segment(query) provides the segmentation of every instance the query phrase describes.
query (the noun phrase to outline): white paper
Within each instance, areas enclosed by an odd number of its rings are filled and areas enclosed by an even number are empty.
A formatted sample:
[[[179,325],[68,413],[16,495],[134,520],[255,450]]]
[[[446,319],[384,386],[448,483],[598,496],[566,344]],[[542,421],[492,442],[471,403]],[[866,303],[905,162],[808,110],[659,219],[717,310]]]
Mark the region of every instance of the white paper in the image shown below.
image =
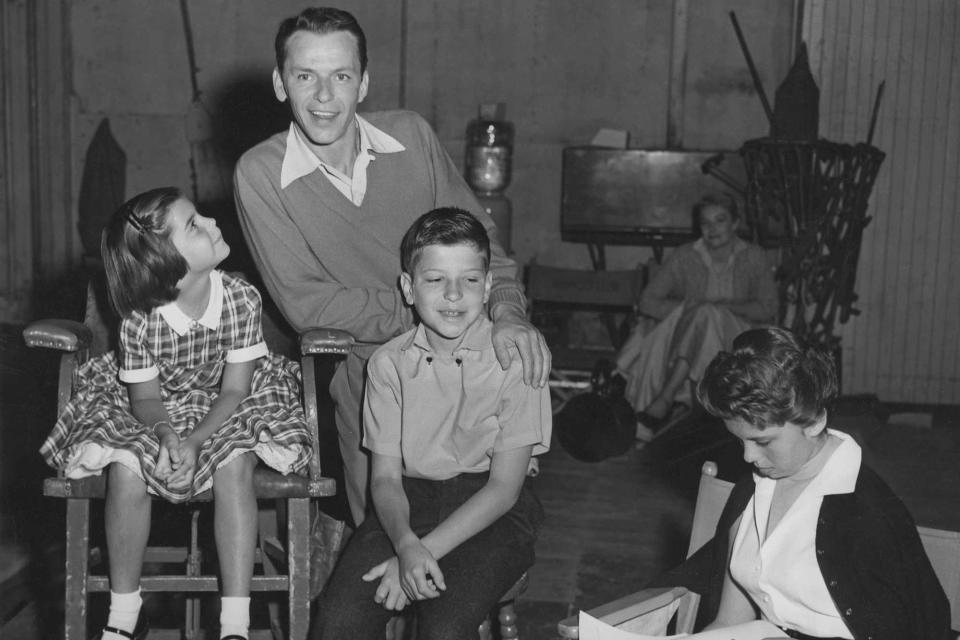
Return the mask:
[[[781,638],[785,636],[784,632],[774,625],[766,621],[759,620],[725,628],[702,632],[695,634],[685,634],[666,636],[651,636],[622,630],[614,627],[596,618],[585,612],[581,611],[579,615],[579,640],[666,640],[678,638],[684,638],[688,640],[762,640],[766,638]]]
[[[628,144],[629,136],[629,131],[604,128],[601,128],[595,135],[591,142],[591,146],[621,149],[626,149]]]

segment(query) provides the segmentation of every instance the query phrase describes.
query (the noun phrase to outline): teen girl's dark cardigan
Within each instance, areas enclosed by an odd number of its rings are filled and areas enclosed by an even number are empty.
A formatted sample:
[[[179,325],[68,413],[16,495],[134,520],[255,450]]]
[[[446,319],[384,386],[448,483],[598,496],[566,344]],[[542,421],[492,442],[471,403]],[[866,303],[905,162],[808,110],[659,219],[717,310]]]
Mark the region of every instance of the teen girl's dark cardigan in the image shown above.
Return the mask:
[[[815,543],[819,567],[838,611],[856,640],[952,640],[949,603],[922,547],[913,519],[903,504],[873,471],[862,464],[853,493],[824,496],[817,524]],[[717,614],[724,577],[729,565],[728,551],[730,530],[753,496],[755,483],[749,474],[736,484],[722,513],[715,537],[683,564],[657,579],[653,586],[683,586],[702,595],[697,627],[712,621]]]

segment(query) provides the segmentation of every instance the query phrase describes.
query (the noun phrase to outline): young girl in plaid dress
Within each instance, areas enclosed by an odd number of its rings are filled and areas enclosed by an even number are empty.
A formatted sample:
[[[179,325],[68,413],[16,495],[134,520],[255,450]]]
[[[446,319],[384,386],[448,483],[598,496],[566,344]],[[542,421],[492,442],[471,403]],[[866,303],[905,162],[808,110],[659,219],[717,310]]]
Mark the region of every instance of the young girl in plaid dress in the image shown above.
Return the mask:
[[[111,303],[120,316],[119,349],[89,361],[76,371],[74,396],[40,451],[47,462],[73,479],[108,471],[105,516],[111,592],[110,612],[102,640],[145,637],[148,626],[140,613],[139,579],[150,526],[151,493],[178,503],[212,487],[215,507],[214,524],[222,587],[221,638],[247,639],[249,621],[249,594],[256,540],[257,509],[253,486],[253,471],[258,459],[283,473],[301,471],[308,463],[310,442],[301,406],[298,365],[269,352],[261,334],[261,297],[250,284],[215,269],[230,252],[214,220],[201,216],[181,191],[161,187],[134,197],[118,210],[103,233],[102,251]]]

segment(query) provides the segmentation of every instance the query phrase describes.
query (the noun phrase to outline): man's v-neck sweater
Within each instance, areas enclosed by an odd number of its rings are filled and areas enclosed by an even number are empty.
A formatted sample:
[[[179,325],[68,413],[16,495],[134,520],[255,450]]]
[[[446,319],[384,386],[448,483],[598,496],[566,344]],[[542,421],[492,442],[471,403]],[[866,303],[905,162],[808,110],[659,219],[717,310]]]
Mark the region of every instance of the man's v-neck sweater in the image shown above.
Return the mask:
[[[456,206],[474,213],[491,234],[491,269],[494,280],[490,304],[510,304],[523,314],[526,304],[513,261],[506,256],[495,234],[494,224],[477,201],[427,123],[419,115],[408,111],[388,111],[362,114],[371,124],[392,136],[406,148],[401,152],[377,154],[368,167],[368,188],[361,206],[355,206],[319,170],[280,188],[281,166],[286,148],[287,130],[275,135],[243,154],[235,171],[235,193],[239,216],[248,245],[269,293],[296,331],[321,325],[349,330],[359,342],[376,346],[412,327],[412,313],[405,305],[397,284],[400,271],[400,243],[405,232],[420,215],[440,206]]]

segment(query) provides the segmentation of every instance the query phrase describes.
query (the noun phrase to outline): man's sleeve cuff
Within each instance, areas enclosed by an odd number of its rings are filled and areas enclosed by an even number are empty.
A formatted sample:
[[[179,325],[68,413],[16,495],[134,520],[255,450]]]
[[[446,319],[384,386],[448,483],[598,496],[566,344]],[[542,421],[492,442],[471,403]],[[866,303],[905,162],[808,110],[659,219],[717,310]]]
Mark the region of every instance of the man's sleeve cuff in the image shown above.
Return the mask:
[[[525,296],[519,289],[513,288],[494,289],[490,294],[489,305],[491,313],[496,306],[503,305],[514,309],[521,316],[526,315],[527,303]]]

